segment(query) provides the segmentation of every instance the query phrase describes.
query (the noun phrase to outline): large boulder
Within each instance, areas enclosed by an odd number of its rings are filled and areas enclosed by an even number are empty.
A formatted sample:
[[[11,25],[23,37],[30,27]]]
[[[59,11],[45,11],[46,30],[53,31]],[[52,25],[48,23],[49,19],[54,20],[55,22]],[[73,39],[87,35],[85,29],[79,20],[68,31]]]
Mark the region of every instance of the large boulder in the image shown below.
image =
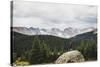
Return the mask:
[[[55,61],[56,64],[67,63],[73,63],[80,62],[84,62],[85,60],[82,54],[77,50],[72,50],[74,51],[70,51],[63,54]]]

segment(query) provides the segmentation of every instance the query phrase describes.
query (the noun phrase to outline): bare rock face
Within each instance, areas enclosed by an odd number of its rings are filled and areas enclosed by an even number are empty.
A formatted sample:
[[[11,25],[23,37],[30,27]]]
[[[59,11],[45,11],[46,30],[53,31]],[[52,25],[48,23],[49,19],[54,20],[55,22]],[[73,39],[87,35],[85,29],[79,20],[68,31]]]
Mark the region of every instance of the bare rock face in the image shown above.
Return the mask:
[[[72,50],[74,51],[70,51],[63,54],[55,61],[56,64],[69,63],[84,62],[85,60],[82,54],[77,50]]]

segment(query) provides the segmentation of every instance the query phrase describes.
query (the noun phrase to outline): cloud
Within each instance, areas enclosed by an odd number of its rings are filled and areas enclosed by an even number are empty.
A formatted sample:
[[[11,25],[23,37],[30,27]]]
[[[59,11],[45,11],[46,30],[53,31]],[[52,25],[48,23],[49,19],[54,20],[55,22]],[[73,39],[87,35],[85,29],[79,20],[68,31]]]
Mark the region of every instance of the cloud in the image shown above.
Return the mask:
[[[36,2],[24,1],[15,1],[13,4],[14,8],[13,9],[13,26],[22,26],[27,27],[32,26],[34,27],[49,28],[55,27],[64,29],[64,28],[68,27],[81,28],[89,27],[93,26],[91,27],[96,27],[97,17],[97,7],[95,6],[90,6],[80,5],[64,4],[47,3]]]

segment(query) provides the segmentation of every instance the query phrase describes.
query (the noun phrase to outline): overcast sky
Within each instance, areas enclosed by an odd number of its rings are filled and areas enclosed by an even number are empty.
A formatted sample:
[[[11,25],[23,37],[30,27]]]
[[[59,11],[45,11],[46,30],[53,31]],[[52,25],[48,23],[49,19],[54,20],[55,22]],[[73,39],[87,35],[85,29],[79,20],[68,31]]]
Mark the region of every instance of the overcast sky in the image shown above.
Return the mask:
[[[79,28],[95,27],[96,27],[97,23],[97,7],[95,6],[89,5],[91,6],[87,5],[89,6],[85,5],[80,5],[66,4],[50,3],[35,2],[23,1],[18,1],[17,3],[17,1],[13,3],[13,26],[16,27],[20,27],[18,26],[25,27],[32,27],[47,28],[58,28],[63,29],[68,27]]]

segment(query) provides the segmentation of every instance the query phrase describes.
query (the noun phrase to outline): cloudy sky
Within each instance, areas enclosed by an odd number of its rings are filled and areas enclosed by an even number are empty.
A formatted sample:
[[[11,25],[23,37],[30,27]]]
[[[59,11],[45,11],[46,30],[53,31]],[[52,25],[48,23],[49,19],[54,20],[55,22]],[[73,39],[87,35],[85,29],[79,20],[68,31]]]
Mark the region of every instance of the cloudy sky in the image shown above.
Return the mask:
[[[13,27],[32,27],[47,28],[58,28],[63,29],[68,27],[79,28],[95,27],[97,26],[97,8],[96,6],[88,5],[89,6],[85,5],[80,5],[66,4],[50,3],[35,2],[27,1],[17,1],[13,3]]]

